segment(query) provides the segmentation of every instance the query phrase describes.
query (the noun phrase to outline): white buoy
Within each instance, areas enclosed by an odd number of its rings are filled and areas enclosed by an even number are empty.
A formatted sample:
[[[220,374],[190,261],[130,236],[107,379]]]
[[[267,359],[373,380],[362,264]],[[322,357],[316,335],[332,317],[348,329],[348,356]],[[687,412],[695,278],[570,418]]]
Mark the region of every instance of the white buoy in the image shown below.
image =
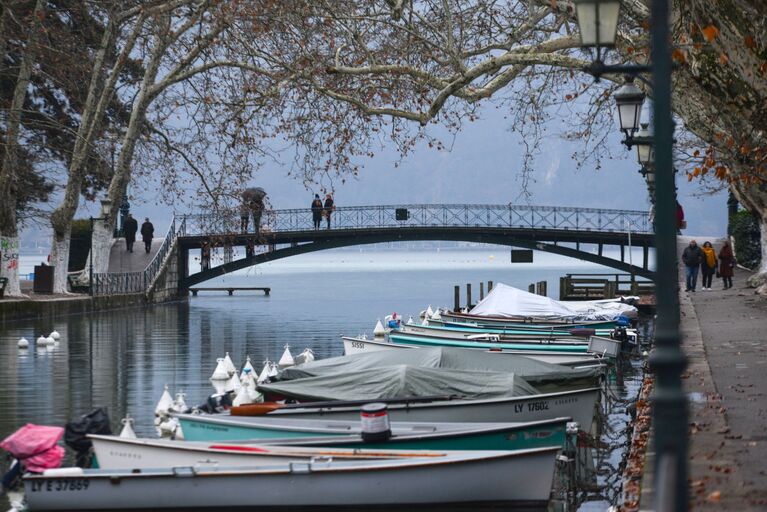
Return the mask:
[[[47,337],[41,336],[38,339],[37,337],[36,344],[39,346],[45,347],[48,343]]]
[[[125,418],[121,420],[123,427],[119,435],[120,438],[124,438],[133,439],[137,438],[137,437],[132,427],[133,422],[133,418],[126,414]]]
[[[224,360],[224,364],[227,372],[230,377],[237,371],[235,366],[228,352],[226,352],[225,355]]]
[[[162,395],[156,406],[155,411],[155,415],[163,415],[167,414],[168,410],[171,406],[173,404],[173,400],[170,394],[168,389],[168,385],[166,384]]]
[[[410,315],[407,321],[407,324],[410,325],[414,324],[415,323],[413,318],[412,315]]]
[[[236,395],[240,390],[241,388],[241,382],[237,374],[235,372],[226,384],[224,391],[228,393],[231,392]]]
[[[428,326],[429,324],[428,320],[425,318],[424,318],[421,323],[422,326]]]
[[[315,357],[313,351],[307,347],[297,356],[294,359],[296,365],[308,363],[314,361]]]
[[[267,360],[264,361],[264,365],[262,371],[258,377],[257,378],[257,383],[260,384],[266,382],[270,376],[269,373],[272,362],[267,359]]]
[[[430,304],[427,308],[426,312],[426,316],[427,318],[431,318],[433,316],[434,312]]]
[[[229,380],[223,381],[225,380],[210,380],[210,382],[213,387],[215,391],[215,394],[221,394],[225,392],[229,382]]]
[[[295,361],[290,351],[289,347],[286,343],[285,349],[280,359],[278,364],[280,369],[286,368],[294,365]]]
[[[53,338],[49,336],[46,340],[48,346],[49,345],[54,345],[56,342]]]
[[[279,369],[277,364],[271,361],[269,367],[268,372],[268,376],[269,378],[277,376],[279,373]]]
[[[172,410],[176,412],[181,412],[181,413],[185,412],[189,409],[185,401],[186,394],[182,392],[176,393],[176,398],[171,407]]]
[[[374,336],[377,337],[383,337],[386,333],[386,332],[382,323],[379,318],[377,322],[373,331]]]
[[[255,374],[255,369],[252,365],[251,360],[249,356],[246,357],[246,362],[243,367],[243,369],[240,375],[241,382],[244,378],[246,374],[246,369],[250,371],[253,374]]]
[[[438,308],[430,318],[433,320],[440,320],[441,318],[440,312]]]
[[[217,358],[217,364],[216,368],[210,378],[210,380],[229,380],[229,375],[225,367],[224,358]]]
[[[29,347],[29,342],[26,338],[22,337],[17,341],[18,348],[25,349]]]
[[[60,333],[54,330],[55,331],[51,332],[50,337],[55,341],[61,340],[60,339]]]
[[[233,401],[233,406],[239,406],[247,404],[252,403],[252,394],[250,393],[251,383],[249,379],[245,379],[242,383],[242,386],[239,392]]]

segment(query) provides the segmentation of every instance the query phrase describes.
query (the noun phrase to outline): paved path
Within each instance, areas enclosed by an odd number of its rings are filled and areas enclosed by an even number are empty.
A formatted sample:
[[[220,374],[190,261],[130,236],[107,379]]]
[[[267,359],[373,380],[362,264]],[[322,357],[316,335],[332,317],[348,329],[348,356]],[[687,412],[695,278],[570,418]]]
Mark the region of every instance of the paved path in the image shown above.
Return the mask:
[[[751,273],[736,268],[732,289],[724,291],[721,279],[715,280],[712,291],[702,291],[700,283],[695,293],[680,293],[681,325],[684,348],[690,363],[685,374],[685,387],[690,396],[690,470],[692,510],[729,510],[746,511],[767,510],[767,345],[767,314],[767,298],[759,297],[744,283]]]
[[[111,273],[132,272],[143,271],[152,260],[159,249],[164,239],[162,238],[154,238],[150,252],[146,253],[143,241],[138,240],[134,243],[133,254],[127,251],[124,238],[116,239],[111,249],[108,271]]]

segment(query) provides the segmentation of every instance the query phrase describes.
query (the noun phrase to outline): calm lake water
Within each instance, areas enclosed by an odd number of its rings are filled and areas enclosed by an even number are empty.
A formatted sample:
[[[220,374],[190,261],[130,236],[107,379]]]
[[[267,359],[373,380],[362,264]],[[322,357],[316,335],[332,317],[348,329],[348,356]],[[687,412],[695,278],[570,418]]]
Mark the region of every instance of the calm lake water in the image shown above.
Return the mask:
[[[318,358],[341,355],[343,350],[339,335],[371,334],[377,319],[393,312],[415,316],[428,306],[452,306],[454,285],[461,284],[463,301],[466,283],[472,283],[474,301],[478,299],[479,281],[501,282],[524,289],[532,282],[548,280],[549,296],[558,297],[558,278],[566,273],[611,272],[602,267],[536,252],[536,264],[510,264],[508,248],[487,247],[469,250],[405,250],[329,251],[286,259],[216,280],[209,285],[270,286],[272,290],[270,297],[259,293],[202,293],[186,302],[57,318],[51,321],[23,321],[0,326],[0,439],[26,423],[59,425],[98,406],[107,406],[115,430],[126,413],[134,417],[137,435],[154,436],[153,409],[166,383],[172,393],[183,391],[189,406],[202,403],[213,390],[208,379],[216,365],[216,359],[228,351],[239,368],[249,356],[259,372],[265,359],[278,360],[287,343],[295,354],[310,346]],[[636,397],[641,379],[638,362],[628,361],[612,390],[618,399],[604,423],[609,446],[597,462],[599,488],[583,494],[581,510],[602,510],[618,498],[617,471],[625,449],[626,417],[623,400]],[[61,335],[61,342],[54,348],[19,350],[15,344],[22,335],[31,341],[56,329]]]

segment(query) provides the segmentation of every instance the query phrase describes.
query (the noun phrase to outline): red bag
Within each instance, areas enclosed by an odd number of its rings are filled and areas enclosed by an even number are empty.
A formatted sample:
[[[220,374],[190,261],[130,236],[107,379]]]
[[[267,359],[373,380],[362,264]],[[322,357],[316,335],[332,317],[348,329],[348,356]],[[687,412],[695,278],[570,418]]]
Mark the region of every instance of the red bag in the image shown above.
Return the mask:
[[[54,448],[63,435],[64,431],[63,427],[43,426],[31,424],[27,424],[0,442],[0,447],[10,453],[16,458],[23,461],[23,460],[43,453]]]

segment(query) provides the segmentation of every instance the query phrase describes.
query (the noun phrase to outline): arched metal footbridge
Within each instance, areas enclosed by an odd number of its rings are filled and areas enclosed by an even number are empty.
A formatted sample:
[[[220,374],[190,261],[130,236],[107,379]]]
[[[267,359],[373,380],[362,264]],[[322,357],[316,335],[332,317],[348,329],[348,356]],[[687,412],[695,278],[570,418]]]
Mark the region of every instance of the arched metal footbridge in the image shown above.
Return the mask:
[[[257,264],[315,251],[374,243],[425,240],[478,242],[539,250],[588,261],[651,279],[648,253],[654,239],[651,221],[647,212],[639,211],[584,208],[499,205],[420,204],[408,205],[339,207],[332,212],[330,230],[323,218],[320,229],[314,229],[311,209],[270,210],[263,213],[258,234],[250,225],[250,232],[241,232],[240,215],[235,211],[183,215],[177,235],[179,292],[201,282]],[[200,250],[202,265],[201,272],[189,274],[189,257],[192,250]],[[626,247],[643,247],[643,258],[639,266],[626,260]],[[215,248],[224,248],[224,263],[211,266],[210,251]],[[245,247],[245,256],[239,259],[226,256],[228,248]],[[620,248],[620,260],[603,254],[605,245]],[[582,244],[589,244],[591,249],[581,248]]]

